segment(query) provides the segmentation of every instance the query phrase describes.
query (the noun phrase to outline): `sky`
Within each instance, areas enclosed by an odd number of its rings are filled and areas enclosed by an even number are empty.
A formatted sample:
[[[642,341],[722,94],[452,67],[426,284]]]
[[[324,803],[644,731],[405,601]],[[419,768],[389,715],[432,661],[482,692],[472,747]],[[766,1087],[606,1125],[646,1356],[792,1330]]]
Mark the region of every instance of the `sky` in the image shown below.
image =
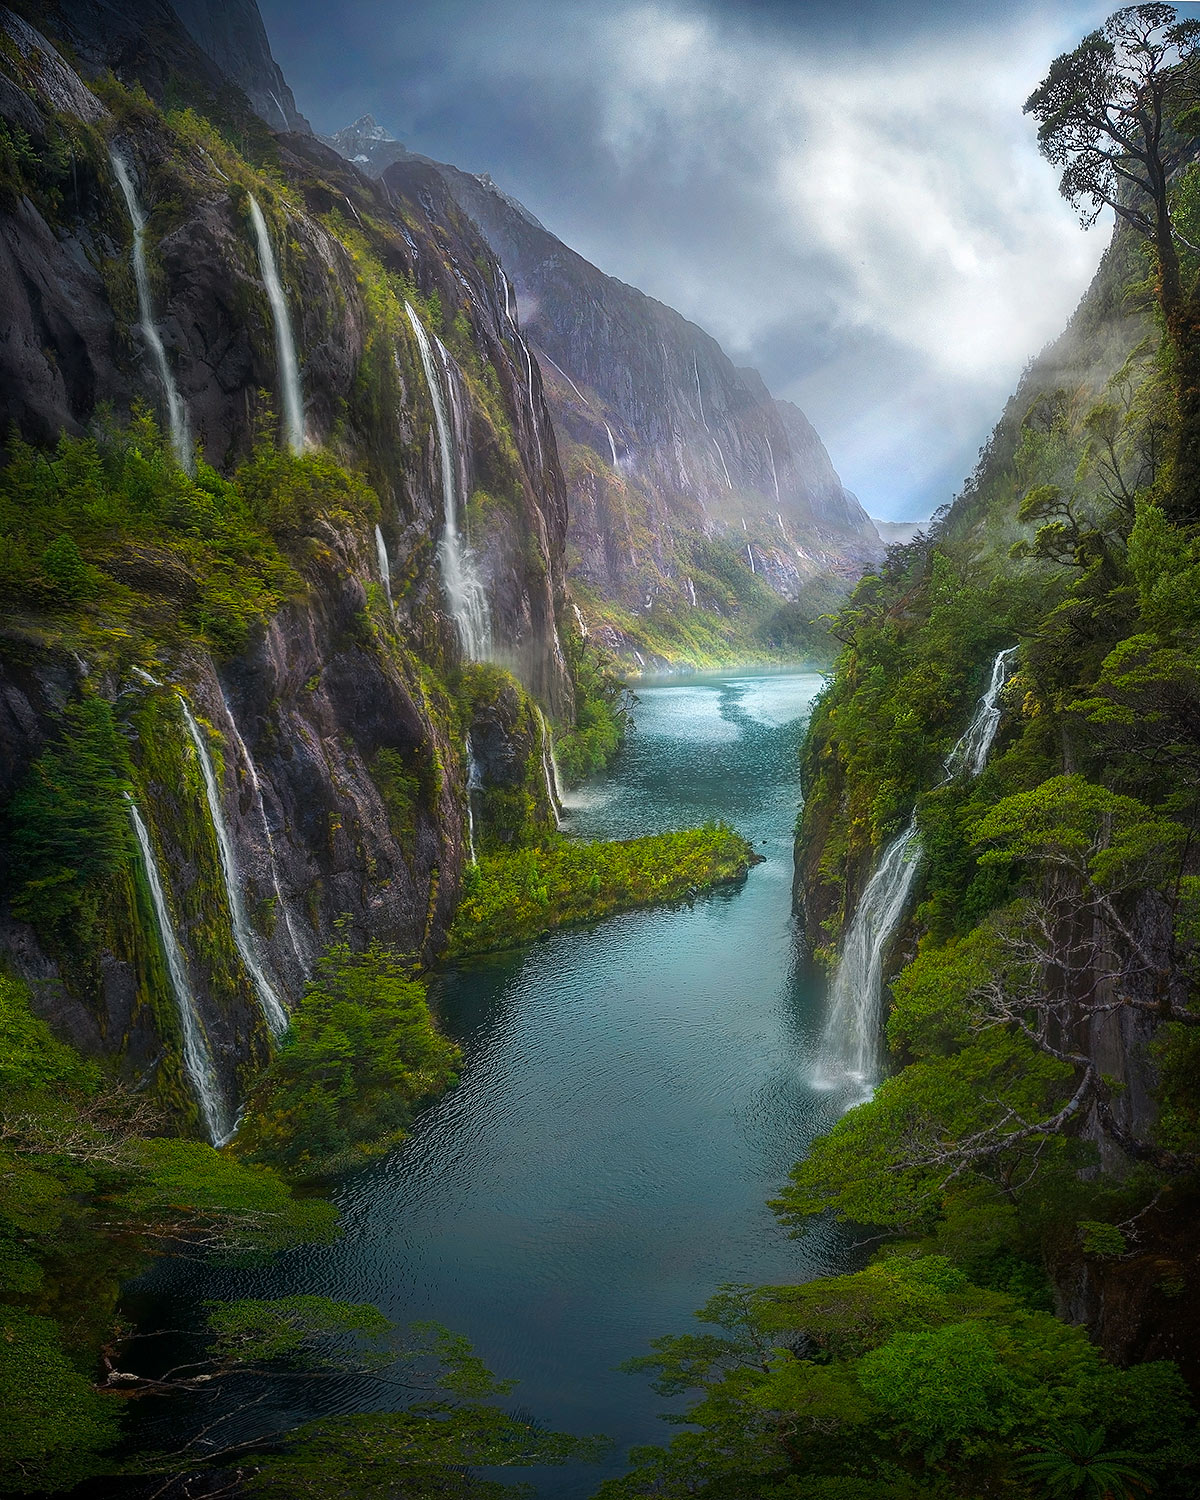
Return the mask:
[[[817,426],[843,479],[877,518],[920,520],[956,495],[1027,361],[1060,330],[1088,284],[1109,235],[1108,221],[1085,233],[1036,147],[1035,128],[1021,107],[1056,55],[1070,48],[1116,6],[1045,0],[912,0],[303,0],[259,0],[274,52],[313,127],[326,134],[369,112],[412,150],[491,176],[562,239],[602,269],[674,307],[716,336],[736,364],[756,366],[774,394],[797,402]]]

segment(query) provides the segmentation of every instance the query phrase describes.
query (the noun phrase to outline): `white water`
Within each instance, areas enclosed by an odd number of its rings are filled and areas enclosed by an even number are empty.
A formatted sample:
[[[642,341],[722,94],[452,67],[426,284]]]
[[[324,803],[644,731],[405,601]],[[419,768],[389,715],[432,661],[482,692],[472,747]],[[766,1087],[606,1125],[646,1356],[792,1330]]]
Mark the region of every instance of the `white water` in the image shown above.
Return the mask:
[[[746,549],[748,561],[753,574],[757,572],[750,544],[747,544]]]
[[[267,224],[257,200],[250,194],[249,201],[251,219],[256,239],[260,266],[273,317],[278,370],[286,441],[291,453],[298,455],[303,452],[305,436],[302,393],[297,356],[290,317]]]
[[[774,488],[775,497],[778,503],[780,503],[780,493],[775,458],[769,435],[766,435],[766,440],[771,466],[771,470]]]
[[[387,553],[385,541],[380,527],[376,525],[374,529],[374,536],[379,567],[389,609],[393,607],[393,602],[391,586],[390,565]]]
[[[475,838],[475,827],[473,805],[473,793],[482,789],[482,780],[478,763],[474,754],[471,737],[468,732],[465,739],[465,753],[467,769],[467,807],[469,850],[470,862],[473,866],[477,861]]]
[[[700,418],[705,430],[718,454],[728,487],[732,492],[733,487],[723,452],[719,443],[709,427],[706,418],[703,404],[697,358],[694,353],[693,362],[696,388]]]
[[[132,258],[141,325],[166,401],[171,444],[177,461],[188,474],[194,473],[194,455],[186,408],[175,382],[154,317],[144,243],[147,216],[140,202],[129,166],[115,148],[110,148],[110,161],[123,194],[134,233]]]
[[[539,482],[543,474],[545,463],[534,393],[532,361],[528,345],[524,338],[520,337],[519,341],[525,357],[527,380],[527,392],[531,423],[537,448],[539,469],[538,476]]]
[[[438,370],[429,338],[414,309],[406,302],[406,311],[416,339],[434,413],[435,428],[439,449],[443,496],[444,523],[438,553],[444,591],[458,631],[464,656],[471,660],[486,660],[490,654],[490,623],[487,597],[470,556],[463,544],[458,525],[459,500],[457,466],[442,380],[449,358],[439,343],[439,353],[444,354],[442,373]]]
[[[867,885],[847,933],[832,985],[829,1014],[817,1079],[820,1086],[833,1087],[842,1079],[872,1089],[882,1064],[883,968],[891,942],[903,917],[922,853],[915,815],[903,833],[887,846]],[[945,761],[946,781],[962,773],[974,777],[983,770],[1002,716],[996,704],[1006,681],[1010,662],[1017,649],[1015,645],[1000,652],[994,660],[989,686],[981,698],[971,722]]]
[[[988,688],[982,697],[968,729],[953,748],[945,762],[946,778],[951,779],[965,772],[972,777],[979,775],[985,765],[1001,720],[998,698],[1007,681],[1010,662],[1019,647],[1014,645],[1001,651],[995,659]]]
[[[240,875],[231,836],[224,815],[214,768],[203,736],[186,700],[178,695],[187,728],[198,755],[208,805],[216,839],[231,921],[232,936],[259,998],[266,1023],[274,1036],[281,1036],[288,1026],[287,1012],[278,993],[267,976],[255,948],[255,940],[247,918]]]
[[[603,423],[609,442],[613,469],[619,468],[619,462],[612,431],[607,422]]]
[[[310,966],[297,936],[290,910],[282,892],[274,842],[267,816],[265,803],[256,767],[235,720],[229,704],[226,699],[224,704],[231,734],[247,772],[257,805],[265,841],[277,912],[282,915],[300,974],[307,980]]]
[[[186,964],[175,933],[148,831],[135,802],[126,794],[149,888],[161,945],[181,1024],[183,1065],[196,1097],[210,1140],[216,1145],[222,1145],[231,1137],[235,1126],[225,1102],[212,1056],[200,1019],[187,974]]]
[[[540,725],[541,741],[541,758],[547,796],[555,821],[556,828],[561,830],[561,798],[558,788],[558,773],[553,754],[552,743],[547,723],[541,709],[535,705],[535,711]]]

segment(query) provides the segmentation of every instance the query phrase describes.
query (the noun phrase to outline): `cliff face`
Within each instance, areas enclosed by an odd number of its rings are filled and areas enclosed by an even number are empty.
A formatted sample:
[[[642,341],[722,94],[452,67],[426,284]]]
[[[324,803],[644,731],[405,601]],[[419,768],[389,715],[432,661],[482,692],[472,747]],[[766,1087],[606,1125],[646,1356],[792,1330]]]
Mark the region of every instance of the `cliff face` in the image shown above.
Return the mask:
[[[276,442],[300,455],[270,514],[293,579],[279,607],[235,649],[215,650],[171,622],[194,604],[200,584],[169,554],[114,533],[103,544],[102,576],[140,604],[124,628],[47,616],[33,597],[0,608],[0,803],[7,804],[42,751],[59,743],[67,705],[99,696],[131,746],[134,800],[148,829],[197,1012],[228,1090],[267,1047],[265,988],[292,1002],[336,927],[429,960],[443,945],[466,853],[467,770],[463,736],[473,710],[457,688],[466,647],[515,673],[551,719],[569,719],[574,697],[556,623],[564,610],[565,495],[551,422],[494,292],[502,278],[493,256],[437,178],[376,186],[308,134],[256,137],[257,162],[241,159],[197,116],[166,113],[126,90],[89,86],[27,22],[0,11],[9,44],[0,60],[0,117],[31,143],[6,185],[0,224],[0,298],[10,335],[0,342],[0,421],[36,445],[86,433],[106,409],[120,422],[137,401],[176,426],[220,476]],[[7,914],[2,942],[15,967],[33,980],[38,1006],[84,1046],[122,1056],[129,1074],[186,1106],[176,1022],[145,876],[134,863],[116,881],[97,942],[68,954]],[[169,12],[151,6],[76,8],[68,33],[75,55],[157,95],[175,64],[213,69]],[[222,12],[223,29],[204,30],[221,8],[190,7],[190,23],[217,59],[261,25],[253,5]],[[122,165],[144,220],[145,289],[134,284],[131,211],[111,151]],[[255,225],[255,204],[278,272],[281,315]],[[280,338],[285,323],[296,346],[298,380],[289,385]],[[309,494],[341,483],[353,501],[322,508]],[[220,78],[221,108],[246,111],[236,88]],[[289,438],[288,390],[298,389],[298,434]],[[479,625],[468,641],[464,577]]]
[[[855,497],[844,489],[815,430],[796,406],[773,400],[756,371],[736,369],[713,338],[666,306],[599,271],[546,230],[524,207],[490,181],[411,154],[366,117],[333,137],[337,149],[388,184],[436,171],[498,256],[512,286],[498,289],[514,337],[519,326],[540,369],[562,453],[569,497],[571,576],[575,596],[589,622],[615,647],[694,657],[703,644],[719,652],[719,641],[785,602],[802,600],[811,586],[841,588],[881,555],[878,533]]]

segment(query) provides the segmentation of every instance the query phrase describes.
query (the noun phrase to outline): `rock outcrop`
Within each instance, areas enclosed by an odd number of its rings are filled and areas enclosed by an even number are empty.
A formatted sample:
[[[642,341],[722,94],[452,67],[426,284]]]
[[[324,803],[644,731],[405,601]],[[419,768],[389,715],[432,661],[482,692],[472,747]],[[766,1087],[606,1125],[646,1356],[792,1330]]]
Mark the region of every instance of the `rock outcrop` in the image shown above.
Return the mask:
[[[45,746],[60,743],[65,706],[93,695],[106,699],[131,746],[135,799],[150,835],[201,1023],[229,1094],[269,1046],[263,984],[288,1003],[298,996],[317,956],[338,932],[430,960],[443,945],[467,852],[464,664],[444,546],[451,519],[486,599],[489,670],[508,668],[551,720],[570,721],[574,694],[557,626],[565,615],[566,500],[554,433],[537,378],[496,294],[504,278],[487,245],[436,174],[376,185],[307,132],[255,136],[256,161],[241,158],[196,116],[166,113],[135,90],[98,81],[104,70],[160,99],[177,66],[193,67],[192,89],[214,88],[217,109],[247,111],[240,87],[271,76],[267,50],[249,76],[224,77],[215,66],[261,23],[252,4],[231,9],[214,32],[215,7],[186,7],[203,53],[164,4],[74,7],[62,26],[84,75],[11,11],[0,14],[10,45],[0,60],[0,117],[30,140],[24,178],[8,184],[0,218],[0,422],[37,446],[89,432],[102,408],[121,421],[139,401],[167,423],[157,339],[199,453],[225,475],[272,439],[270,409],[283,410],[277,332],[250,200],[260,207],[298,357],[305,451],[349,473],[378,507],[276,519],[295,582],[280,609],[237,650],[217,652],[169,630],[156,640],[143,610],[137,627],[85,633],[46,624],[35,603],[5,603],[0,622],[0,805],[8,802]],[[25,923],[0,915],[0,938],[10,963],[32,981],[38,1008],[84,1047],[121,1057],[128,1076],[186,1108],[176,1025],[144,883],[133,864],[118,881],[97,945],[66,958]],[[187,599],[196,589],[184,566],[115,538],[107,573],[138,596]],[[111,153],[124,163],[141,209],[154,327],[148,327],[131,272],[131,222]],[[213,818],[200,746],[211,762],[220,818]],[[436,392],[423,359],[418,324],[437,359]],[[289,124],[299,124],[289,94],[278,96]],[[237,884],[249,934],[238,935]]]

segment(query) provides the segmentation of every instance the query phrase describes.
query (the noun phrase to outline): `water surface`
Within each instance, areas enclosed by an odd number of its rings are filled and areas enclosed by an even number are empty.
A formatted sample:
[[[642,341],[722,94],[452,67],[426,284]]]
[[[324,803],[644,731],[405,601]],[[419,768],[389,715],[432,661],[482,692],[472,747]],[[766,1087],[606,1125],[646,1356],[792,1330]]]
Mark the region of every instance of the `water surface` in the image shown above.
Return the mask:
[[[670,1438],[657,1415],[668,1405],[640,1378],[614,1368],[661,1333],[689,1331],[693,1312],[725,1281],[798,1281],[844,1265],[844,1251],[831,1230],[797,1243],[782,1232],[765,1205],[814,1134],[830,1125],[841,1105],[810,1085],[822,1021],[820,998],[796,970],[790,918],[798,743],[820,677],[809,674],[710,678],[639,684],[635,730],[612,772],[568,796],[566,831],[590,837],[624,837],[724,818],[745,833],[765,859],[742,883],[684,905],[628,914],[441,977],[431,991],[444,1026],[466,1050],[461,1086],[422,1115],[402,1149],[344,1181],[335,1193],[347,1230],[336,1246],[290,1254],[264,1273],[169,1268],[154,1278],[167,1300],[309,1291],[376,1304],[398,1322],[430,1317],[468,1335],[494,1371],[521,1381],[512,1400],[551,1427],[608,1434],[617,1445],[611,1461],[599,1468],[541,1471],[537,1493],[559,1500],[590,1495],[631,1444]],[[359,1383],[346,1382],[298,1398],[289,1389],[256,1409],[262,1422],[374,1404]]]

